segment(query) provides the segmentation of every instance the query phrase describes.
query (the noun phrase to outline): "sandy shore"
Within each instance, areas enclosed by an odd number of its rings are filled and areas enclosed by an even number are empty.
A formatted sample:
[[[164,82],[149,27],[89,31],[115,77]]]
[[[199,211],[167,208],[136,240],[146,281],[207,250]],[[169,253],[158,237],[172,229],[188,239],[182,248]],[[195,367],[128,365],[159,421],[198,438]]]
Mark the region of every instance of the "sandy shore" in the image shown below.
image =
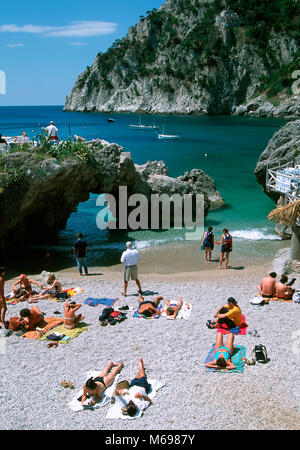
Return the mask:
[[[194,306],[189,321],[182,320],[168,321],[162,317],[156,320],[133,319],[133,311],[128,313],[128,319],[114,326],[100,327],[98,319],[103,307],[81,306],[89,326],[87,332],[83,333],[66,345],[59,345],[57,349],[48,349],[45,343],[12,336],[5,338],[5,353],[0,355],[1,374],[0,391],[0,429],[40,429],[167,430],[284,429],[300,429],[298,376],[299,362],[299,331],[297,327],[300,305],[275,302],[263,307],[254,307],[248,302],[256,293],[256,286],[263,274],[270,270],[270,263],[227,270],[218,270],[216,262],[208,265],[207,270],[159,274],[147,272],[146,263],[142,261],[140,265],[140,277],[145,294],[149,300],[158,293],[171,299],[180,295]],[[141,356],[145,360],[148,377],[163,381],[167,384],[157,394],[152,404],[138,420],[107,420],[105,416],[109,406],[95,411],[72,412],[67,405],[69,401],[85,382],[87,371],[101,369],[110,361],[124,361],[124,367],[120,379],[133,379],[137,370],[137,361]],[[204,372],[204,360],[215,338],[215,331],[207,328],[205,323],[229,296],[236,297],[250,327],[256,329],[261,337],[237,336],[236,343],[246,346],[248,358],[252,356],[252,350],[258,342],[266,346],[270,360],[266,365],[246,366],[243,374],[217,374]],[[79,278],[74,268],[61,271],[59,275],[65,287],[80,286],[86,291],[73,298],[82,304],[87,297],[119,297],[118,307],[126,305],[135,309],[137,305],[136,283],[130,282],[127,297],[123,299],[120,294],[122,286],[122,265],[111,267],[90,267],[91,276]],[[44,300],[37,305],[48,316],[59,310],[57,317],[63,317],[63,304]],[[7,318],[14,316],[28,304],[8,305]],[[75,390],[65,389],[59,384],[63,379],[74,382]],[[6,292],[10,290],[11,280],[6,285]],[[300,281],[296,280],[296,288],[300,290]]]

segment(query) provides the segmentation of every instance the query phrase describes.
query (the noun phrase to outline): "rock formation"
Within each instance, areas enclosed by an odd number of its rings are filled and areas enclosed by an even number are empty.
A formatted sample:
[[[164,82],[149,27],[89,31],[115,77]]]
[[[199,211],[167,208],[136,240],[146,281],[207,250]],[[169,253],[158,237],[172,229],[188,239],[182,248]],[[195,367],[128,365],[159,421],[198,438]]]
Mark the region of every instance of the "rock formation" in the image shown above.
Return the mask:
[[[195,195],[202,192],[204,196],[205,216],[208,211],[212,200],[221,205],[223,201],[212,180],[202,171],[193,170],[196,174],[195,185],[187,175],[180,179],[171,178],[167,174],[167,169],[163,161],[149,162],[142,166],[135,165],[129,152],[124,152],[122,147],[116,144],[110,144],[104,141],[97,140],[88,144],[90,151],[90,157],[52,157],[46,154],[41,155],[37,152],[23,151],[1,156],[0,161],[0,241],[2,247],[8,247],[14,243],[22,241],[27,242],[37,239],[42,240],[64,228],[71,213],[77,210],[78,203],[88,200],[90,192],[99,194],[103,193],[112,194],[117,198],[119,194],[119,186],[127,186],[128,194],[141,193],[146,195],[166,193],[170,196],[174,193]],[[210,180],[210,185],[205,187],[207,180]]]
[[[80,75],[65,102],[65,110],[77,111],[166,113],[231,114],[270,117],[299,117],[299,101],[292,98],[300,92],[292,89],[293,83],[297,82],[293,77],[299,67],[299,25],[300,5],[291,0],[264,5],[262,0],[252,1],[251,11],[247,0],[168,0],[157,10],[148,11],[146,16],[136,25],[131,27],[124,38],[116,41],[105,53],[98,53],[93,63]],[[287,17],[287,10],[291,17]]]

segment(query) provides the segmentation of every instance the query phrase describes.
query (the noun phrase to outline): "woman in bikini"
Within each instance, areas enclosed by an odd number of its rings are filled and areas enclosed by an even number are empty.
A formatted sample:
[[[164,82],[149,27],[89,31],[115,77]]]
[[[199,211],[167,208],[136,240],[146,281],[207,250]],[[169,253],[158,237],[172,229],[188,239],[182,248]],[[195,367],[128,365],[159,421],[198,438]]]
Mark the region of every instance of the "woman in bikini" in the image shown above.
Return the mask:
[[[164,311],[167,315],[169,319],[176,319],[178,313],[182,307],[182,299],[180,296],[178,302],[174,301],[171,304],[170,300],[166,299],[165,298],[166,306],[166,310],[162,310],[162,314]]]
[[[215,347],[215,355],[214,360],[205,364],[206,367],[210,368],[214,368],[218,370],[226,369],[227,370],[231,370],[236,368],[230,359],[233,353],[233,349],[234,335],[233,333],[229,333],[227,340],[225,344],[223,344],[223,333],[217,332],[216,342]]]
[[[65,303],[64,314],[64,327],[67,329],[73,329],[78,327],[79,322],[83,320],[85,316],[81,314],[80,314],[76,316],[76,312],[81,306],[81,304],[77,304],[75,303],[77,302],[73,301],[69,303],[67,302]]]
[[[12,289],[17,300],[17,303],[28,299],[32,294],[32,284],[36,284],[42,288],[41,284],[30,279],[24,274],[20,274],[19,280],[14,283],[13,284]],[[18,283],[20,285],[18,289],[17,287]]]
[[[93,397],[86,406],[92,406],[101,400],[103,394],[107,387],[108,387],[113,383],[116,376],[121,370],[124,365],[122,362],[115,364],[117,363],[110,362],[97,377],[93,378],[89,378],[84,385],[83,390],[83,394],[80,399],[82,405],[89,397]]]
[[[62,292],[62,286],[60,282],[56,279],[55,275],[51,275],[48,277],[47,284],[50,286],[40,294],[30,297],[34,300],[43,299],[48,299],[55,298],[57,294]],[[45,289],[43,286],[41,287]]]

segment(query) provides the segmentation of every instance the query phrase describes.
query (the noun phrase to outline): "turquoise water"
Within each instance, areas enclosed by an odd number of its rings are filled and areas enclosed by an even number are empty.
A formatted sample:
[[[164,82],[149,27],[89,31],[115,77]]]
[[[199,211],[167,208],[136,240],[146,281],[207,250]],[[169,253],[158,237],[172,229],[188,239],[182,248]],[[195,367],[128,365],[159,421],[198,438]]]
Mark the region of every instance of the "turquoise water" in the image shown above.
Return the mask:
[[[50,120],[54,120],[59,130],[59,137],[68,139],[69,123],[72,135],[77,134],[88,139],[99,138],[120,144],[127,151],[131,152],[135,163],[141,164],[149,160],[165,160],[170,176],[176,177],[193,168],[200,168],[213,178],[226,203],[226,207],[220,210],[210,212],[206,220],[206,225],[212,225],[217,236],[225,226],[230,230],[235,238],[252,241],[264,241],[278,239],[273,231],[273,225],[265,218],[274,206],[273,202],[263,193],[253,174],[259,156],[274,133],[283,125],[285,121],[274,119],[261,119],[220,116],[213,117],[199,116],[147,115],[77,113],[63,112],[61,107],[44,107],[0,107],[0,132],[4,135],[17,135],[24,129],[31,136],[36,136],[40,131],[40,126],[47,126]],[[57,241],[53,246],[56,250],[68,250],[77,232],[82,231],[88,239],[93,253],[90,257],[96,261],[104,256],[109,259],[108,253],[119,248],[127,237],[137,240],[137,247],[146,247],[183,241],[183,232],[179,230],[122,232],[111,234],[97,229],[95,217],[99,210],[96,204],[96,196],[92,194],[88,201],[78,206],[78,212],[71,215],[66,228],[60,234]],[[138,123],[140,117],[143,124],[156,124],[168,134],[178,134],[182,138],[177,141],[163,141],[158,139],[155,131],[141,131],[130,129],[128,125]],[[115,123],[107,123],[107,117],[115,118]]]

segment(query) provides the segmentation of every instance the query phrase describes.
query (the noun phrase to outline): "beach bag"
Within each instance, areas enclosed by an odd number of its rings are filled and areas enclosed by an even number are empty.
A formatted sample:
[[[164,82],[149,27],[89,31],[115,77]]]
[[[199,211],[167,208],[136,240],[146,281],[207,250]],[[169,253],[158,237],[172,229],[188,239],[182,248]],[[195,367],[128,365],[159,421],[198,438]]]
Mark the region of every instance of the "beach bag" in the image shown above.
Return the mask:
[[[265,346],[261,344],[257,345],[256,345],[253,350],[253,357],[255,358],[257,362],[264,363],[268,362],[267,351]]]

